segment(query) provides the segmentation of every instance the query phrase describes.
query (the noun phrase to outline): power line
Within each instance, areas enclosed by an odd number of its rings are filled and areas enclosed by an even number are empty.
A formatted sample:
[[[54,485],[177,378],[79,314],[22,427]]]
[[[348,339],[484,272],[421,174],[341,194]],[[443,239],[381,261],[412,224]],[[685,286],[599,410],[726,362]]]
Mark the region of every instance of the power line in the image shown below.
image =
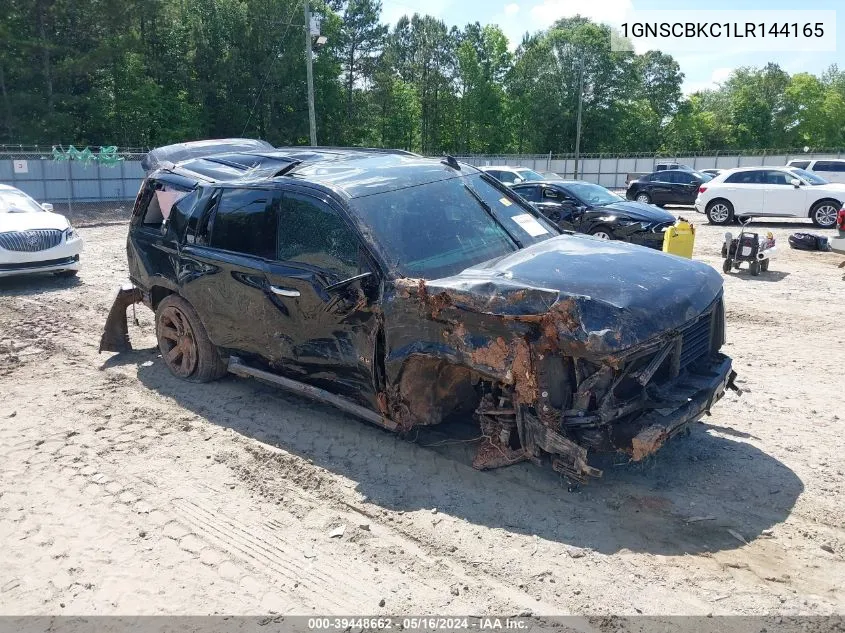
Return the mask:
[[[280,58],[280,54],[284,46],[284,42],[287,32],[294,21],[292,18],[285,26],[285,30],[280,39],[279,48],[270,53],[272,58],[269,63],[267,72],[264,77],[260,90],[254,101],[243,129],[241,135],[243,137],[250,122],[253,114],[263,93],[270,75],[274,68],[276,61]]]

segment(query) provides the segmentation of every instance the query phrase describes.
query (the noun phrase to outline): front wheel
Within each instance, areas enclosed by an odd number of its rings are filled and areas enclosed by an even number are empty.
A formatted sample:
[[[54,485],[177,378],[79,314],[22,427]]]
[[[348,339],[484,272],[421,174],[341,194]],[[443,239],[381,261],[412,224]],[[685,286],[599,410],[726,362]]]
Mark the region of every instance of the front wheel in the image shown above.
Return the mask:
[[[725,200],[715,200],[708,205],[706,209],[706,215],[710,223],[716,225],[724,225],[730,223],[733,217],[733,208],[731,203]]]
[[[815,226],[822,228],[832,228],[836,225],[836,221],[840,205],[830,200],[818,202],[812,209],[810,215],[811,219]]]
[[[651,198],[648,193],[643,192],[636,195],[635,199],[636,201],[645,204],[650,204],[651,202]]]
[[[600,239],[605,240],[610,240],[614,239],[612,234],[609,228],[603,226],[599,226],[591,230],[589,234]]]
[[[222,377],[226,372],[226,366],[221,359],[217,349],[210,340],[198,315],[189,302],[177,295],[170,295],[162,300],[156,310],[156,333],[162,358],[170,371],[176,377],[193,382],[207,382]]]
[[[78,270],[74,269],[66,270],[55,272],[54,275],[61,278],[72,278],[78,276]]]

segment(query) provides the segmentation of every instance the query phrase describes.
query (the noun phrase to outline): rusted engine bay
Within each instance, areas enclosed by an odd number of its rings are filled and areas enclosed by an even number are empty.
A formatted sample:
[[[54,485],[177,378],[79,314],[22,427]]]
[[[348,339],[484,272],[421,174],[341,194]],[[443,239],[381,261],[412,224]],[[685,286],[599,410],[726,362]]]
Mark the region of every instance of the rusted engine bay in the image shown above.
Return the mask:
[[[472,466],[483,470],[529,460],[539,463],[548,454],[553,468],[576,482],[603,474],[587,463],[588,451],[622,451],[638,462],[659,449],[668,438],[684,430],[723,395],[725,388],[734,388],[730,360],[717,352],[724,340],[724,310],[721,297],[682,327],[670,329],[642,344],[629,345],[623,327],[589,331],[581,311],[593,304],[589,298],[560,298],[557,292],[514,285],[512,291],[483,282],[473,288],[434,288],[424,280],[406,279],[396,282],[396,301],[386,303],[386,309],[409,310],[413,305],[420,313],[416,319],[390,318],[388,322],[412,322],[428,324],[428,332],[415,331],[411,353],[387,354],[387,389],[378,400],[384,414],[405,431],[417,425],[437,424],[453,412],[474,411],[484,437]],[[388,349],[395,350],[408,333],[387,331]]]

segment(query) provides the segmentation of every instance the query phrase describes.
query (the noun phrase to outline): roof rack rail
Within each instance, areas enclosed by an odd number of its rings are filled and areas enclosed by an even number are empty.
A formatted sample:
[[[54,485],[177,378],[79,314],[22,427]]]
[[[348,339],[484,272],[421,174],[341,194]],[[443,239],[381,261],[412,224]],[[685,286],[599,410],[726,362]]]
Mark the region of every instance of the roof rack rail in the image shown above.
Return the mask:
[[[355,146],[322,146],[303,145],[299,146],[281,146],[274,149],[281,150],[302,150],[306,149],[319,150],[342,151],[352,151],[367,152],[392,155],[401,155],[419,157],[420,155],[413,152],[398,149],[384,148],[359,147]]]

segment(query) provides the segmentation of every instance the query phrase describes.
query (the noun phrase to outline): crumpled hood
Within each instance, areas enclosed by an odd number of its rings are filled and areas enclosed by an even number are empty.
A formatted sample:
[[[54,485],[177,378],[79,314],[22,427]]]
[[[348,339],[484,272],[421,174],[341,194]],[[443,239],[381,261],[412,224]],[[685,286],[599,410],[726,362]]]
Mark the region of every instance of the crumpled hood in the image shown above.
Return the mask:
[[[670,213],[656,206],[633,201],[620,201],[606,205],[602,205],[592,210],[597,211],[607,210],[616,213],[621,216],[627,217],[633,220],[653,222],[675,222],[675,217]]]
[[[622,242],[604,241],[581,235],[562,235],[466,270],[454,276],[425,282],[429,295],[446,293],[452,306],[476,312],[515,317],[561,316],[556,322],[566,324],[560,335],[589,346],[592,352],[608,353],[622,350],[685,324],[707,309],[722,292],[722,277],[709,265]]]
[[[0,232],[19,231],[38,229],[54,229],[63,230],[69,227],[68,220],[63,216],[59,214],[48,212],[26,212],[22,213],[0,213]]]

